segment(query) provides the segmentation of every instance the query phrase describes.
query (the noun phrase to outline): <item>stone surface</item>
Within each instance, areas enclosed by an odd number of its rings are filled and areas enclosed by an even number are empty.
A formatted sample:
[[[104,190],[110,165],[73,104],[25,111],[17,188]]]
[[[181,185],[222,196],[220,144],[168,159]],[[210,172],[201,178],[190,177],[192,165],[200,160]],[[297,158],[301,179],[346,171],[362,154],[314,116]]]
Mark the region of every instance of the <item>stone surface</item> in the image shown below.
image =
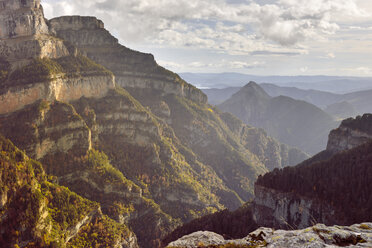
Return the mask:
[[[71,77],[65,77],[61,76],[46,82],[36,82],[23,87],[15,86],[17,87],[10,87],[4,90],[2,94],[0,94],[0,114],[10,113],[21,109],[28,105],[43,99],[49,101],[56,101],[71,102],[79,99],[82,97],[100,98],[106,96],[107,92],[115,88],[114,76],[102,75],[97,75],[95,76]]]
[[[57,36],[72,43],[84,52],[90,58],[96,62],[103,65],[114,73],[118,84],[131,92],[131,89],[151,89],[154,94],[166,95],[167,94],[174,94],[185,97],[199,103],[206,103],[207,97],[199,90],[184,81],[177,75],[159,66],[154,59],[153,55],[138,52],[127,48],[119,44],[117,39],[112,36],[104,27],[103,22],[92,17],[70,16],[56,18],[49,21],[51,28],[57,35]]]
[[[285,230],[276,230],[269,228],[260,228],[251,233],[245,238],[237,240],[226,240],[220,235],[210,232],[198,232],[185,236],[171,243],[166,247],[183,247],[187,248],[206,247],[210,246],[217,247],[226,244],[245,245],[251,245],[255,247],[266,247],[273,248],[277,247],[284,248],[303,247],[312,248],[335,247],[372,247],[372,223],[363,223],[350,226],[332,226],[328,227],[323,224],[319,224],[305,229],[299,230],[283,231]]]
[[[48,34],[49,32],[48,27],[45,21],[42,8],[40,4],[40,0],[2,0],[0,3],[0,39],[16,38],[21,37],[34,35],[41,34]]]
[[[312,199],[300,196],[295,193],[282,192],[257,185],[255,187],[255,195],[253,207],[253,219],[261,226],[267,226],[275,228],[304,228],[312,225],[317,221],[328,224],[336,223],[342,221],[342,219],[336,215],[333,207],[326,202],[316,199]]]
[[[372,114],[367,114],[354,118],[350,118],[343,121],[340,126],[336,129],[331,131],[328,142],[327,149],[328,150],[335,153],[338,152],[354,148],[366,142],[372,138]]]
[[[20,67],[28,63],[33,58],[57,58],[71,54],[62,40],[52,37],[48,27],[44,18],[43,10],[39,0],[0,0],[0,56],[12,63],[13,68]]]

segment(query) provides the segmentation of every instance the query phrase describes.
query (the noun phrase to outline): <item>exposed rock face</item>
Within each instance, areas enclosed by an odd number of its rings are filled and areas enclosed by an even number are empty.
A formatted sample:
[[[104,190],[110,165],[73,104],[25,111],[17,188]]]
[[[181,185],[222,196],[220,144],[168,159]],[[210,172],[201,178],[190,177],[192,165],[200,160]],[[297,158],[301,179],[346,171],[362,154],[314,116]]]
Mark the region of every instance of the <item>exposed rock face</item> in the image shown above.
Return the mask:
[[[169,244],[167,247],[193,248],[200,247],[223,247],[223,245],[230,244],[237,246],[268,247],[272,248],[279,247],[283,248],[300,247],[316,248],[321,247],[342,247],[346,246],[351,247],[372,247],[372,223],[363,223],[361,224],[355,224],[351,226],[331,226],[329,227],[322,224],[318,224],[307,229],[286,231],[282,230],[276,230],[268,228],[260,228],[251,233],[245,238],[237,240],[226,240],[220,235],[210,232],[198,232],[185,236],[180,239]]]
[[[328,142],[327,149],[328,150],[335,153],[346,150],[351,149],[360,145],[367,142],[368,140],[372,139],[372,114],[364,114],[366,115],[356,117],[355,119],[351,118],[344,120],[341,124],[337,129],[331,131]]]
[[[40,0],[2,0],[0,3],[0,55],[11,63],[13,68],[21,67],[30,62],[30,58],[57,58],[69,55],[70,51],[63,41],[54,37],[50,36],[49,29],[44,18],[42,6],[40,4]]]
[[[40,4],[40,0],[2,0],[0,3],[0,39],[16,38],[20,37],[29,36],[40,34],[48,34],[49,32],[48,27],[45,22],[43,14],[43,10]]]
[[[274,228],[287,228],[292,226],[296,228],[304,228],[316,223],[324,223],[328,225],[335,223],[342,223],[343,221],[342,217],[337,216],[335,212],[334,207],[327,203],[318,199],[313,199],[299,196],[294,193],[286,193],[256,185],[255,188],[254,213],[253,214],[255,222],[259,224],[259,226],[268,226]]]
[[[102,27],[101,22],[89,17],[70,16],[57,18],[50,20],[50,25],[59,37],[65,39],[80,48],[89,58],[111,70],[115,75],[117,84],[123,87],[143,105],[147,107],[171,127],[182,145],[190,149],[193,154],[183,154],[188,162],[195,166],[195,154],[199,163],[213,167],[207,170],[223,179],[223,186],[238,192],[239,198],[246,200],[253,194],[252,190],[254,179],[266,169],[260,161],[233,138],[219,118],[217,112],[213,112],[206,103],[206,96],[199,90],[183,81],[179,76],[157,65],[152,55],[133,51],[118,44],[117,40],[113,37]],[[227,198],[219,189],[215,189],[223,201],[225,206],[236,208],[240,205],[240,200],[229,193]],[[231,164],[235,169],[225,174],[226,164]],[[243,178],[239,183],[235,180],[231,180],[234,176]],[[70,29],[70,23],[76,23],[77,29]],[[232,147],[241,147],[241,152],[235,152]],[[237,153],[228,157],[221,155],[226,153]],[[238,170],[245,171],[240,176]]]
[[[70,102],[75,101],[83,97],[87,97],[100,98],[107,95],[107,91],[115,89],[115,84],[114,77],[109,75],[101,75],[77,77],[71,77],[67,78],[61,75],[60,76],[47,82],[43,82],[30,84],[25,87],[21,87],[17,86],[6,89],[4,93],[0,95],[0,114],[10,113],[21,109],[42,99],[49,101],[57,101]]]
[[[96,62],[103,65],[115,74],[117,83],[132,93],[130,89],[151,89],[154,95],[157,93],[161,95],[170,94],[174,94],[185,97],[197,102],[206,103],[207,97],[199,90],[184,81],[177,75],[157,65],[153,55],[137,52],[120,45],[117,39],[110,35],[108,31],[104,29],[103,22],[92,17],[68,16],[66,17],[61,17],[50,20],[50,25],[59,37],[70,42],[83,51],[90,58]]]

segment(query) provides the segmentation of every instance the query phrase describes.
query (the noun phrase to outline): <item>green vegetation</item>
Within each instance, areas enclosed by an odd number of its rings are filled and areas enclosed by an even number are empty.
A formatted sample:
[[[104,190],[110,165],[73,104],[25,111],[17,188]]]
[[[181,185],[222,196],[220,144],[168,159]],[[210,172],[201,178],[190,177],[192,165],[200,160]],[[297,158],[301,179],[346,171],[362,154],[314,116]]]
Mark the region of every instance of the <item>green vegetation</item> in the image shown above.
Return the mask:
[[[83,55],[79,55],[75,56],[68,56],[55,59],[44,58],[40,59],[35,59],[29,64],[16,70],[10,74],[8,82],[11,86],[20,85],[35,83],[46,82],[58,76],[62,77],[66,76],[73,77],[84,75],[96,76],[103,75],[112,75],[112,73],[102,66],[97,64]]]
[[[21,68],[16,70],[11,74],[9,79],[12,83],[12,85],[19,84],[44,82],[50,80],[54,76],[62,72],[62,68],[56,61],[51,59],[44,58],[42,59],[35,59],[29,64]]]
[[[228,239],[237,239],[242,238],[246,236],[251,232],[258,228],[258,227],[254,220],[253,220],[250,203],[247,203],[232,213],[228,210],[224,210],[211,214],[201,217],[179,227],[169,234],[163,239],[163,245],[167,245],[167,244],[180,238],[186,235],[202,230],[214,232],[223,236]]]
[[[10,65],[9,62],[4,59],[0,57],[0,85],[1,85],[5,82],[8,77],[10,69]]]
[[[372,174],[372,141],[356,148],[339,153],[328,159],[312,163],[306,162],[294,167],[287,167],[283,169],[276,169],[272,172],[258,178],[256,184],[283,192],[291,192],[296,195],[321,200],[331,205],[336,211],[335,215],[345,219],[344,225],[350,225],[354,223],[359,223],[372,218],[372,186],[371,182]],[[316,222],[318,217],[315,212],[313,215]]]
[[[128,239],[131,235],[131,233],[128,228],[123,225],[121,225],[105,216],[105,217],[97,219],[85,226],[80,230],[80,234],[74,238],[67,244],[67,248],[74,248],[93,247],[110,248],[116,246],[118,240]]]
[[[94,168],[99,174],[105,178],[105,182],[108,183],[118,182],[123,183],[129,182],[128,181],[118,169],[113,167],[110,163],[110,162],[106,154],[103,154],[105,153],[94,150],[90,150],[88,153],[88,161],[87,159],[88,167]]]
[[[80,222],[85,218],[87,223],[83,225],[79,232],[75,237],[73,242],[68,242],[67,247],[87,247],[84,243],[74,242],[77,240],[83,240],[88,236],[91,243],[100,247],[111,247],[119,241],[123,239],[128,238],[131,234],[128,228],[115,222],[107,217],[101,215],[99,211],[99,204],[83,198],[72,192],[67,188],[59,186],[48,181],[40,163],[34,161],[28,158],[23,152],[18,149],[8,140],[0,136],[0,195],[7,194],[6,204],[1,208],[0,213],[1,224],[0,247],[17,247],[22,243],[25,248],[40,248],[44,247],[48,248],[65,247],[66,238],[71,234],[71,230]]]

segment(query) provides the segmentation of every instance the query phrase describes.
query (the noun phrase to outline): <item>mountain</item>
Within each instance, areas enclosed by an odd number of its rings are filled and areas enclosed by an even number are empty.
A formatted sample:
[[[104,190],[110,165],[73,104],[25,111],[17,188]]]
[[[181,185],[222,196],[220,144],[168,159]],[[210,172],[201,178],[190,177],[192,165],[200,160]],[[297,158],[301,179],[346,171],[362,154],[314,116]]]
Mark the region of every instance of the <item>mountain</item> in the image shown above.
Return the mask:
[[[274,171],[265,175],[257,180],[255,190],[255,206],[253,211],[257,223],[261,225],[269,225],[275,227],[288,225],[294,227],[305,227],[310,225],[314,222],[329,224],[347,225],[372,219],[372,202],[370,196],[372,192],[372,188],[369,182],[372,177],[372,150],[371,133],[372,115],[367,114],[362,117],[344,120],[338,129],[333,130],[330,134],[327,149],[321,153],[297,166]],[[279,200],[283,203],[276,204]]]
[[[317,106],[323,109],[327,106],[335,103],[340,100],[340,95],[338,94],[328,92],[324,91],[314,90],[310,89],[306,90],[295,87],[287,87],[275,85],[275,84],[264,83],[259,85],[271,96],[276,97],[281,95],[290,97],[294,99],[301,100],[308,102]]]
[[[114,229],[127,227],[130,246],[159,247],[161,239],[179,225],[200,216],[226,208],[237,209],[245,201],[252,199],[255,181],[258,176],[272,169],[296,164],[308,157],[305,153],[282,144],[270,137],[262,130],[245,125],[239,120],[206,103],[207,98],[201,91],[184,81],[176,74],[158,66],[153,56],[129,49],[119,44],[117,39],[108,32],[101,21],[93,17],[68,16],[45,21],[39,0],[5,0],[0,3],[3,8],[0,12],[1,25],[8,23],[14,24],[1,29],[0,54],[1,69],[0,74],[0,132],[33,159],[42,162],[43,169],[55,184],[67,187],[82,199],[95,203],[107,220],[105,225],[97,223],[98,231],[113,230],[109,237],[117,237]],[[74,247],[89,247],[90,235],[96,236],[94,224],[78,230],[80,236],[87,237]],[[11,211],[24,207],[21,203],[10,207]],[[56,205],[55,212],[64,206]],[[7,233],[1,225],[0,233]],[[5,204],[9,203],[7,198],[3,197]],[[37,247],[48,247],[47,243]],[[7,196],[17,192],[9,191]]]
[[[329,115],[317,107],[306,102],[293,99],[285,96],[273,97],[269,96],[260,86],[253,82],[250,82],[222,104],[218,105],[222,110],[233,114],[248,124],[265,129],[268,133],[282,142],[291,146],[296,147],[309,153],[314,154],[326,146],[327,141],[326,136],[331,129],[338,124]]]
[[[208,215],[185,224],[166,236],[163,241],[165,245],[182,237],[202,230],[214,232],[221,235],[226,239],[241,239],[252,233],[260,233],[254,230],[258,227],[263,226],[277,229],[281,228],[289,229],[296,233],[300,231],[292,230],[305,227],[307,231],[312,231],[310,227],[316,223],[323,223],[327,225],[350,225],[354,223],[368,222],[372,221],[372,204],[370,196],[372,191],[369,181],[372,176],[371,164],[372,160],[372,114],[366,114],[360,117],[347,119],[342,122],[339,127],[330,132],[327,149],[298,165],[275,170],[259,177],[255,185],[255,197],[253,201],[248,202],[236,211],[223,211]],[[370,231],[369,225],[353,225],[363,227]],[[203,237],[195,237],[194,241],[199,240]],[[274,240],[266,239],[269,244]],[[297,236],[292,233],[291,237]]]
[[[266,83],[273,84],[283,87],[296,87],[305,90],[312,90],[324,91],[339,94],[344,94],[350,92],[372,89],[372,79],[367,77],[354,77],[332,76],[261,76],[238,73],[178,73],[182,78],[202,89],[207,88],[216,88],[220,89],[232,87],[243,87],[248,81],[254,81],[260,84]]]
[[[372,101],[371,103],[372,95],[372,91],[368,90],[358,91],[345,94],[337,94],[323,91],[308,89],[308,90],[295,87],[288,87],[265,83],[260,84],[260,86],[268,94],[272,97],[285,96],[291,97],[291,98],[308,102],[322,109],[327,113],[338,119],[342,119],[353,116],[360,115],[366,113],[372,112]],[[214,88],[201,90],[208,96],[208,103],[218,105],[230,98],[235,93],[241,89],[240,87],[230,87],[226,88],[220,89]]]
[[[241,89],[241,87],[227,87],[229,88],[217,89],[218,88],[200,89],[207,95],[208,99],[208,103],[213,105],[217,105],[220,104],[230,98],[230,97]]]
[[[57,185],[46,175],[41,164],[27,157],[27,155],[17,148],[10,141],[0,136],[0,179],[0,231],[0,247],[86,247],[103,246],[137,248],[136,236],[130,231],[126,225],[118,223],[104,215],[103,215],[99,204],[81,197],[67,188]]]
[[[260,84],[263,83],[268,83],[286,87],[295,87],[306,90],[312,89],[314,90],[323,91],[340,94],[343,94],[356,91],[367,90],[372,88],[372,79],[367,77],[319,76],[261,76],[237,73],[180,73],[179,75],[184,79],[200,88],[219,88],[219,89],[231,87],[241,87],[250,81],[254,81]]]

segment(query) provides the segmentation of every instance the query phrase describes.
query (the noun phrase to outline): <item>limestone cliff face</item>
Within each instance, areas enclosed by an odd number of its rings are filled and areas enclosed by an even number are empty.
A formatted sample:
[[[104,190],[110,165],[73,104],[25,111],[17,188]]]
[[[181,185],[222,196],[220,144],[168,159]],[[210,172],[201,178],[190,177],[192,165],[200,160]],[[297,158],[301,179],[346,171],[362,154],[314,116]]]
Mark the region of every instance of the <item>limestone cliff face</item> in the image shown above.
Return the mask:
[[[174,94],[185,97],[200,103],[206,103],[207,97],[199,90],[184,81],[177,75],[157,65],[152,54],[146,54],[131,50],[119,44],[117,39],[112,36],[104,27],[103,23],[95,18],[91,17],[69,16],[65,17],[61,17],[50,20],[51,29],[56,32],[57,36],[72,43],[80,49],[90,58],[96,62],[103,65],[114,73],[118,84],[131,92],[131,89],[151,89],[154,94],[164,95],[169,94]]]
[[[40,0],[2,0],[0,3],[0,39],[17,38],[17,37],[30,36],[40,34],[48,34],[49,32],[48,27],[45,22],[43,14],[43,10],[40,4]]]
[[[4,0],[0,2],[0,55],[4,58],[11,62],[13,67],[20,67],[30,62],[30,58],[42,58],[46,57],[51,58],[56,58],[69,55],[69,50],[62,40],[56,38],[51,36],[43,14],[43,10],[39,0]]]
[[[295,193],[287,193],[256,185],[255,190],[254,209],[253,213],[254,219],[259,226],[265,226],[275,228],[304,228],[317,223],[323,223],[327,225],[337,223],[342,223],[343,220],[337,215],[333,207],[327,201],[323,201],[300,196]]]
[[[71,77],[63,75],[58,75],[57,77],[45,82],[40,82],[28,84],[25,86],[20,86],[10,87],[6,89],[2,89],[3,92],[0,96],[0,114],[12,113],[23,108],[27,105],[32,104],[40,100],[70,102],[80,99],[81,97],[94,98],[100,98],[107,95],[107,92],[115,88],[115,84],[114,77],[109,75],[82,76],[76,77]]]
[[[367,142],[368,140],[372,139],[372,114],[364,114],[366,115],[356,117],[355,119],[351,118],[344,120],[338,128],[330,132],[328,141],[327,150],[331,151],[335,153],[346,150],[351,149],[360,145]]]

